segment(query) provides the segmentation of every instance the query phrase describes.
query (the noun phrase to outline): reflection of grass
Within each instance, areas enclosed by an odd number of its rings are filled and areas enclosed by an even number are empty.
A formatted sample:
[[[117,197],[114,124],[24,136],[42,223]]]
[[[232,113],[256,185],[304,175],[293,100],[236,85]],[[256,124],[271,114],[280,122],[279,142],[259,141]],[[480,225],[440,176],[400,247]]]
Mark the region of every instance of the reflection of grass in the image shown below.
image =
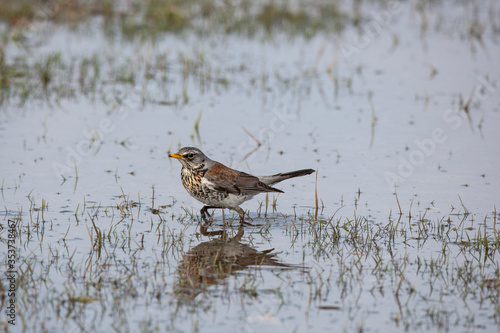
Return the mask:
[[[42,85],[44,90],[46,90],[52,82],[55,76],[55,72],[61,65],[61,57],[60,53],[50,54],[43,62],[35,64],[35,69],[39,77],[39,81]]]
[[[15,101],[21,106],[30,98],[41,98],[54,97],[59,98],[72,96],[74,92],[69,81],[73,68],[67,63],[62,60],[60,53],[52,53],[43,57],[39,57],[38,61],[33,64],[29,64],[24,58],[17,59],[8,63],[0,53],[0,106]]]

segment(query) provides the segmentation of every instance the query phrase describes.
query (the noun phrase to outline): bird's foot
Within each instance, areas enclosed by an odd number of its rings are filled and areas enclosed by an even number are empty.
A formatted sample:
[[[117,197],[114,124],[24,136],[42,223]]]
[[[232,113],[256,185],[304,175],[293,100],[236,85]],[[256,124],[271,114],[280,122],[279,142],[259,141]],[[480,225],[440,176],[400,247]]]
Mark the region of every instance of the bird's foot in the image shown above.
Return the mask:
[[[205,206],[200,210],[201,220],[204,224],[204,226],[210,226],[213,222],[213,218],[211,214],[209,213],[208,212],[208,206]],[[208,219],[207,217],[208,215]]]

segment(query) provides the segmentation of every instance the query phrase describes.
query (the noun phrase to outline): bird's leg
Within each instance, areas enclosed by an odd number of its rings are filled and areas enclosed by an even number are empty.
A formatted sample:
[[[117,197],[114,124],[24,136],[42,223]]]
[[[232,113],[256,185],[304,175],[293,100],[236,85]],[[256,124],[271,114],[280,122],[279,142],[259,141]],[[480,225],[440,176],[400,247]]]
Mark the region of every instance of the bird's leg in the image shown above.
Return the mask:
[[[207,227],[211,225],[213,221],[212,217],[209,212],[208,214],[208,209],[217,209],[222,207],[210,206],[203,206],[203,207],[200,211],[201,219],[202,219],[204,223],[200,223],[200,231],[202,235],[207,236],[217,236],[221,235],[224,240],[227,237],[225,227],[221,230],[215,231],[209,231],[208,232]],[[209,218],[207,220],[207,214]]]
[[[222,209],[222,214],[223,226],[223,230],[226,230],[226,221],[224,211],[224,209]]]
[[[253,225],[244,221],[245,213],[241,208],[237,206],[238,207],[232,208],[232,209],[237,212],[240,217],[240,225],[242,225],[253,226]]]
[[[211,225],[212,221],[213,221],[212,216],[208,213],[207,209],[213,209],[218,208],[220,207],[210,206],[203,206],[201,210],[200,211],[201,218],[205,223],[205,225]],[[207,220],[207,214],[209,218]]]
[[[244,218],[245,214],[243,210],[239,207],[237,206],[232,209],[237,212],[240,217],[240,223],[243,224],[244,222]]]

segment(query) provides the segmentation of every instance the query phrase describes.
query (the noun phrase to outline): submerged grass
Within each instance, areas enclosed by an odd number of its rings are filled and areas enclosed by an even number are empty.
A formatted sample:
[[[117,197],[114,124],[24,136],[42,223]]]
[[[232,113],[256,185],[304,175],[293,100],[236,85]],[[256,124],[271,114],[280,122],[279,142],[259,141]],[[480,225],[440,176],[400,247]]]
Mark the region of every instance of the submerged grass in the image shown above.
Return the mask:
[[[166,55],[158,57],[146,64],[138,59],[123,59],[119,62],[114,59],[104,58],[96,54],[78,59],[63,59],[59,51],[42,56],[38,56],[33,63],[28,63],[28,59],[14,59],[9,61],[0,56],[0,107],[13,109],[25,106],[26,102],[37,101],[53,106],[58,104],[62,99],[73,99],[80,95],[85,96],[94,102],[99,101],[108,104],[112,102],[121,102],[124,94],[137,84],[144,88],[141,94],[142,104],[146,102],[163,105],[180,106],[186,104],[189,100],[186,84],[182,84],[185,88],[181,91],[168,94],[165,101],[156,96],[152,96],[145,91],[146,87],[155,84],[164,91],[171,91],[166,86],[165,76],[184,81],[193,80],[200,83],[200,87],[204,92],[227,89],[227,81],[211,74],[214,72],[211,64],[201,57],[196,59],[189,58],[189,62],[183,61],[183,68],[177,71],[168,67],[174,67],[175,59],[170,60],[172,64],[166,63]],[[188,59],[188,55],[180,54],[181,58]]]
[[[77,0],[45,1],[22,1],[13,2],[0,1],[0,19],[6,23],[0,30],[0,108],[6,106],[23,107],[27,101],[38,99],[53,105],[64,99],[71,98],[81,94],[94,100],[100,96],[107,104],[111,100],[121,100],[121,95],[135,85],[142,86],[142,102],[151,102],[167,105],[181,105],[189,102],[188,82],[193,79],[198,83],[202,92],[212,89],[224,90],[229,82],[223,71],[214,68],[201,52],[192,57],[182,52],[175,61],[168,59],[167,55],[160,55],[152,59],[109,59],[97,54],[86,57],[69,59],[56,52],[38,56],[32,60],[30,56],[40,41],[33,38],[43,38],[47,22],[70,25],[81,24],[95,24],[94,17],[104,18],[103,29],[112,40],[119,38],[149,40],[159,37],[164,33],[188,30],[204,34],[221,32],[225,33],[252,34],[260,30],[266,35],[276,32],[287,32],[291,35],[303,33],[311,34],[322,29],[330,29],[332,25],[340,29],[346,16],[335,1],[325,4],[321,1],[293,8],[284,2],[256,2],[244,0],[238,6],[225,2],[205,1],[153,0],[134,0],[125,5],[115,0],[82,2]],[[171,70],[177,68],[177,59],[182,65],[182,94],[169,95],[164,99],[152,100],[147,91],[150,83],[159,84],[162,91],[170,92]],[[5,56],[10,48],[24,50],[27,55],[13,58]],[[110,91],[115,96],[108,96]]]
[[[250,305],[266,300],[269,309],[265,311],[278,317],[290,310],[289,304],[308,303],[306,317],[310,315],[312,306],[324,310],[333,309],[347,315],[349,306],[363,308],[367,291],[378,302],[377,313],[385,307],[391,314],[393,329],[401,325],[410,331],[422,326],[446,330],[462,327],[473,329],[483,325],[477,316],[487,315],[495,325],[500,325],[500,267],[496,257],[500,251],[499,233],[491,224],[496,225],[497,213],[488,214],[478,225],[471,214],[454,214],[431,220],[418,213],[409,211],[407,216],[401,215],[396,219],[374,220],[359,213],[357,203],[341,207],[332,217],[316,216],[315,208],[305,217],[290,217],[267,212],[266,217],[254,217],[255,228],[236,229],[230,227],[228,237],[208,239],[194,232],[199,219],[188,210],[180,214],[175,202],[154,212],[144,208],[140,195],[137,203],[121,192],[115,205],[105,206],[83,202],[72,212],[68,210],[69,226],[61,233],[53,229],[50,208],[46,201],[31,197],[27,218],[20,213],[12,218],[16,225],[19,252],[18,302],[24,310],[19,314],[27,330],[64,327],[101,330],[106,327],[123,328],[139,325],[126,317],[144,309],[144,303],[157,309],[149,316],[157,330],[192,327],[185,319],[219,313],[216,303],[235,303],[235,296],[248,305],[240,309],[251,316]],[[281,232],[288,239],[292,253],[272,251],[272,243]],[[84,228],[91,244],[85,247],[75,247],[75,238]],[[469,309],[468,315],[450,305],[459,300]],[[55,314],[49,323],[43,311]],[[159,312],[171,320],[158,321]],[[264,250],[256,250],[257,244],[264,244]],[[28,320],[27,313],[35,317],[36,321]],[[272,288],[274,278],[281,282]],[[56,239],[51,246],[45,239]],[[310,290],[301,295],[298,290]]]
[[[41,20],[75,23],[85,22],[90,16],[101,15],[107,26],[117,22],[121,33],[128,38],[153,38],[164,32],[178,32],[189,28],[202,33],[207,33],[207,26],[212,31],[227,33],[243,33],[251,36],[260,30],[270,33],[279,31],[306,36],[311,36],[320,31],[341,31],[348,20],[348,14],[342,10],[338,1],[321,1],[317,0],[304,4],[299,2],[292,4],[287,1],[265,1],[261,2],[242,0],[235,3],[210,0],[181,1],[177,0],[133,0],[124,5],[119,0],[95,1],[61,0],[52,2],[23,0],[14,2],[0,1],[0,19],[14,26],[31,26]]]
[[[349,7],[339,1],[328,1],[316,0],[305,3],[284,1],[259,1],[241,0],[235,3],[210,0],[185,1],[175,0],[134,0],[124,4],[119,0],[93,1],[66,0],[54,1],[0,1],[0,17],[5,23],[0,30],[0,108],[7,106],[22,107],[29,101],[41,100],[52,105],[58,105],[61,100],[83,95],[94,101],[99,97],[106,103],[122,100],[132,87],[141,86],[140,98],[143,104],[147,102],[178,106],[188,104],[192,97],[192,82],[203,92],[214,90],[219,93],[224,90],[236,80],[230,76],[247,67],[243,62],[239,69],[219,67],[201,51],[193,55],[182,52],[176,60],[166,53],[151,55],[145,55],[141,58],[124,59],[120,57],[110,59],[100,54],[69,59],[56,52],[32,57],[40,43],[45,37],[46,23],[61,24],[72,27],[80,25],[99,26],[111,41],[131,41],[143,45],[163,39],[166,34],[184,35],[190,33],[202,35],[235,34],[260,37],[264,39],[285,36],[313,37],[323,34],[334,40],[341,38],[344,27],[353,22],[355,26],[372,19],[372,13],[363,12],[363,1],[356,1]],[[353,76],[338,77],[337,70],[329,67],[326,72],[335,85],[335,96],[338,95],[339,82],[345,83],[345,88],[352,91]],[[466,18],[472,28],[462,31],[465,35],[470,34],[472,40],[478,40],[478,26],[485,26],[489,22],[480,22],[476,14]],[[6,51],[10,49],[26,50],[24,56],[8,57]],[[307,68],[301,76],[317,82],[319,78]],[[177,74],[182,78],[182,93],[173,88]],[[428,10],[428,4],[418,2],[412,5],[420,12]],[[165,94],[152,96],[150,92],[153,85]],[[283,84],[287,86],[296,78],[283,78]],[[377,118],[373,112],[372,132]],[[250,86],[254,86],[257,78],[251,78]],[[325,95],[322,87],[318,84],[319,93]],[[265,89],[266,82],[261,82]]]

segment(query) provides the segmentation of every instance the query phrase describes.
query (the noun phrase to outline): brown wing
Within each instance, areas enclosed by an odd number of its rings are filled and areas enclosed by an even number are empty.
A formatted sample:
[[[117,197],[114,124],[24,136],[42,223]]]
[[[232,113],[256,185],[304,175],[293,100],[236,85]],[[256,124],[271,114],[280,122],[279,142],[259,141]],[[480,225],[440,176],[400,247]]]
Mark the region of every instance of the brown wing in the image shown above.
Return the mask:
[[[206,179],[214,184],[214,188],[219,191],[222,191],[234,194],[239,194],[254,195],[263,192],[279,192],[283,193],[281,190],[271,187],[263,183],[256,177],[246,173],[228,168],[220,163],[216,162],[204,175]]]

